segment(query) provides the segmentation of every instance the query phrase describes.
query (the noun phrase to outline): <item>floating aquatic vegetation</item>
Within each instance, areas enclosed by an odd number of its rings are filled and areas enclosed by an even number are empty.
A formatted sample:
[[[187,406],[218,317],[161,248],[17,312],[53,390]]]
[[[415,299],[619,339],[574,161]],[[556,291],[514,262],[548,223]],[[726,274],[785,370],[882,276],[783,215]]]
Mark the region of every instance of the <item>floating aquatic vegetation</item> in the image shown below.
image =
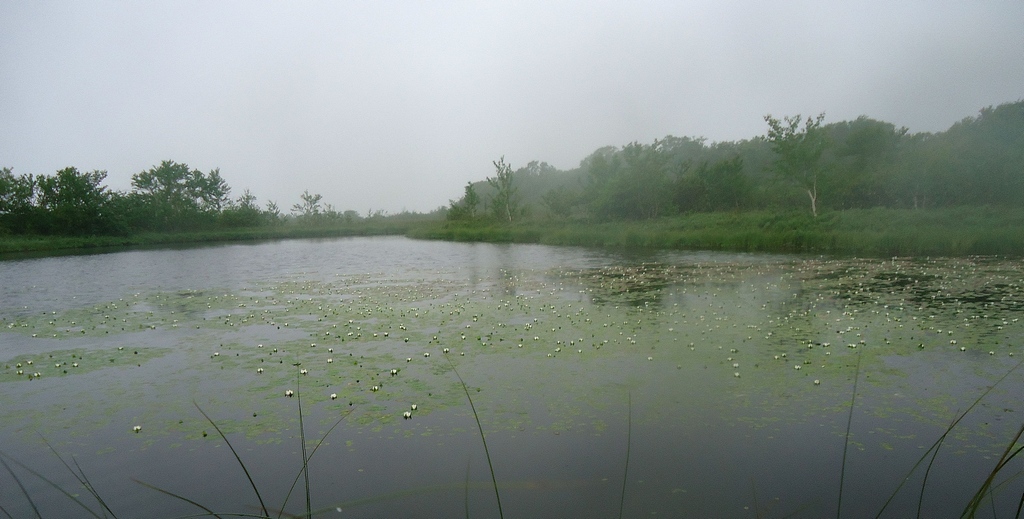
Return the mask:
[[[206,424],[192,416],[188,401],[200,397],[216,416],[225,434],[241,434],[254,443],[279,443],[296,429],[288,397],[300,375],[308,422],[324,427],[354,408],[346,442],[362,434],[389,437],[460,435],[465,430],[430,421],[432,416],[466,416],[464,390],[469,392],[487,433],[609,436],[609,417],[622,412],[622,393],[633,393],[632,425],[686,436],[713,426],[769,434],[812,423],[830,438],[843,438],[857,359],[862,363],[849,455],[879,449],[903,452],[916,448],[922,425],[939,430],[962,403],[964,394],[975,394],[1022,351],[1020,265],[982,258],[915,260],[795,259],[768,262],[651,263],[578,269],[504,270],[498,278],[464,278],[448,271],[417,277],[392,277],[377,274],[254,282],[246,288],[134,292],[104,304],[2,316],[0,332],[15,346],[0,359],[0,386],[22,400],[0,411],[3,428],[49,432],[65,443],[113,423],[121,433],[139,428],[138,443],[203,441]],[[1000,409],[966,422],[949,439],[953,451],[999,456],[1005,425],[998,421],[1021,410],[1009,385],[992,394]],[[452,379],[447,357],[457,359],[467,386]],[[70,388],[75,398],[54,395],[55,388]],[[858,419],[874,424],[868,432],[857,429]]]

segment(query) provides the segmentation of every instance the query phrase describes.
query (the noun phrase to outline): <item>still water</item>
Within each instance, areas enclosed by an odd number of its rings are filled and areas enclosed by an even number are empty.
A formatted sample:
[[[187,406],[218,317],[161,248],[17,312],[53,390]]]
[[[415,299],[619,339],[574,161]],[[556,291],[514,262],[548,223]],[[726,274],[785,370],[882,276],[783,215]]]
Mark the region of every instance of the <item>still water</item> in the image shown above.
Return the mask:
[[[174,517],[208,512],[167,492],[189,499],[214,512],[292,517],[307,510],[302,456],[308,457],[310,508],[321,517],[498,517],[557,517],[675,517],[905,517],[918,512],[929,517],[959,516],[1024,422],[1023,334],[1024,292],[1020,262],[990,258],[873,260],[677,252],[635,253],[528,245],[460,244],[389,237],[290,241],[0,261],[0,447],[9,468],[0,471],[0,506],[11,516],[89,517],[88,510],[124,517]],[[1020,459],[997,474],[995,491],[980,512],[1013,515],[1022,492]],[[251,475],[250,481],[221,434],[225,435]],[[102,504],[77,480],[86,478]],[[949,430],[936,455],[932,446]]]

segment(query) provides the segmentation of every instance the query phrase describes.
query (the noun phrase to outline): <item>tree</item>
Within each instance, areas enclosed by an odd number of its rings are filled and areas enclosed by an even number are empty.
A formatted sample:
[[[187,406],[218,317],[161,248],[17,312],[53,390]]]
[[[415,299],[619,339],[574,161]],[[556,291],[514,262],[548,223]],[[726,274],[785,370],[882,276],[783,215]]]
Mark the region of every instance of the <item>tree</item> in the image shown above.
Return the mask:
[[[73,167],[67,167],[57,172],[55,176],[37,175],[36,182],[38,189],[37,204],[45,221],[44,232],[55,234],[69,234],[74,235],[95,234],[107,232],[109,228],[105,212],[109,196],[105,186],[100,185],[107,175],[106,171],[95,171],[83,174]]]
[[[898,175],[895,169],[896,161],[906,139],[907,128],[898,128],[892,124],[861,116],[852,121],[829,124],[825,129],[829,137],[830,151],[825,153],[831,164],[829,190],[833,198],[842,208],[867,207],[874,205],[887,205],[894,200],[892,185]]]
[[[578,194],[563,185],[550,190],[542,196],[542,202],[551,214],[563,218],[569,217],[572,213],[573,209],[578,203]]]
[[[471,182],[467,182],[464,196],[459,200],[450,200],[445,216],[446,220],[453,221],[468,221],[477,219],[477,208],[480,202],[480,198]]]
[[[781,121],[767,114],[764,118],[769,126],[767,139],[777,156],[774,168],[775,172],[806,191],[810,199],[812,214],[817,217],[819,179],[823,174],[822,156],[827,146],[827,138],[821,126],[824,117],[823,113],[814,118],[809,117],[804,121],[800,115],[785,118]]]
[[[744,168],[743,158],[737,155],[729,159],[722,160],[712,165],[703,161],[692,174],[684,175],[680,182],[677,200],[682,209],[691,209],[701,211],[739,210],[744,206],[749,195],[749,183],[743,172]]]
[[[242,194],[236,201],[228,203],[226,208],[221,211],[221,220],[223,224],[232,227],[254,227],[260,225],[263,215],[257,202],[256,196],[252,194],[249,189],[245,189]]]
[[[513,173],[510,165],[506,164],[503,155],[499,160],[493,163],[496,169],[496,176],[487,178],[488,184],[495,190],[490,199],[491,208],[496,218],[512,222],[514,218],[519,216],[521,210],[519,197],[513,181]]]
[[[134,190],[141,198],[144,206],[148,212],[148,226],[166,229],[176,229],[199,226],[204,221],[213,222],[216,215],[228,201],[229,188],[215,168],[208,176],[197,170],[190,170],[187,164],[181,164],[170,161],[164,161],[159,166],[132,176],[132,185]]]
[[[466,214],[469,219],[475,219],[476,217],[477,208],[480,202],[480,198],[471,182],[467,182],[465,189],[465,193],[462,202],[465,208]]]
[[[35,177],[28,175],[15,176],[10,168],[0,168],[0,231],[26,232],[30,230],[30,225],[34,208],[34,199],[36,190]]]
[[[317,216],[321,213],[320,203],[322,199],[322,195],[318,194],[311,194],[306,189],[300,197],[301,202],[293,205],[292,210],[293,213],[300,217],[309,218]]]
[[[263,217],[265,221],[271,224],[281,223],[282,214],[278,205],[272,201],[268,201],[263,212]]]
[[[674,169],[670,161],[671,157],[663,146],[663,141],[656,140],[652,145],[645,145],[635,142],[627,145],[617,152],[612,148],[603,148],[586,159],[582,165],[586,168],[589,182],[586,188],[586,196],[594,214],[601,218],[652,219],[672,212],[674,205],[672,198],[671,173]]]
[[[200,209],[205,211],[214,212],[219,212],[231,202],[229,195],[231,190],[226,181],[221,176],[218,167],[205,176],[197,171],[193,173],[200,173],[196,176],[197,186],[197,194],[200,201]],[[246,189],[246,193],[250,194]]]

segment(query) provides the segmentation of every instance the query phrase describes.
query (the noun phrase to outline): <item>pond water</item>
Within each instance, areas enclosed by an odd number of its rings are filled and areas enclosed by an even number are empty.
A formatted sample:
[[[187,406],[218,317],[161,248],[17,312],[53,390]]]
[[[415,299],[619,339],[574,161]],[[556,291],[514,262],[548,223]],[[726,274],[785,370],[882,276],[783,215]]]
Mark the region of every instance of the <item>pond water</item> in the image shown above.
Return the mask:
[[[12,517],[85,517],[105,512],[75,476],[83,476],[115,516],[172,517],[206,512],[168,492],[221,512],[292,517],[306,512],[303,453],[308,457],[310,507],[322,517],[498,517],[526,517],[620,517],[732,517],[911,516],[921,500],[925,517],[957,516],[984,482],[1024,421],[1024,347],[1024,275],[1019,261],[990,258],[880,260],[673,252],[635,253],[528,245],[465,244],[388,237],[269,242],[0,261],[0,450],[7,467],[0,471],[0,507]],[[1023,489],[1020,459],[998,473],[981,514],[1014,514]],[[230,447],[237,452],[259,492],[257,496]],[[949,430],[937,453],[931,448]]]

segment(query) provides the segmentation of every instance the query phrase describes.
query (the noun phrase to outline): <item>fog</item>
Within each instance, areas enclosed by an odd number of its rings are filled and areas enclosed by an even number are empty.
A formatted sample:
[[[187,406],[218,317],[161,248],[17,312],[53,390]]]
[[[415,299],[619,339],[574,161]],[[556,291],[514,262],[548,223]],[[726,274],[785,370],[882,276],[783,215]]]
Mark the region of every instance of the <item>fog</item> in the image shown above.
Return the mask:
[[[132,175],[170,159],[204,171],[219,168],[237,196],[247,187],[261,200],[289,208],[306,188],[341,210],[429,211],[461,195],[464,184],[494,174],[491,161],[503,156],[516,168],[536,159],[567,170],[600,146],[652,141],[666,135],[701,136],[713,141],[748,139],[766,133],[763,115],[826,114],[826,123],[866,115],[920,132],[942,130],[985,107],[1024,98],[1024,2],[756,2],[705,0],[682,2],[108,2],[0,2],[0,167],[12,167],[15,174],[53,173],[66,166],[107,171],[110,188],[128,191]]]

